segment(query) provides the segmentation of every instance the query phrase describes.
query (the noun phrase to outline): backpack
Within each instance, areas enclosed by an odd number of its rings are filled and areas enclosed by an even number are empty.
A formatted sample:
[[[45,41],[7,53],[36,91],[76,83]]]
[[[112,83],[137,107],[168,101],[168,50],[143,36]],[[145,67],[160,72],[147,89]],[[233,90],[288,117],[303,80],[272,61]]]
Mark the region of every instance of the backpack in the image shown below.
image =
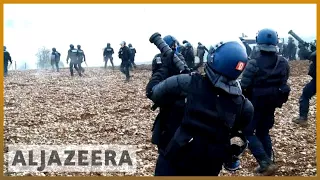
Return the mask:
[[[56,60],[59,61],[60,61],[61,54],[58,52],[56,52]]]
[[[51,55],[51,61],[57,60],[56,59],[56,55],[57,54],[53,53]]]
[[[275,104],[276,107],[281,108],[283,104],[287,102],[290,94],[291,90],[290,86],[286,83],[280,85],[275,93],[275,97],[274,98],[276,99]],[[275,66],[271,72],[271,73],[266,75],[263,79],[264,80],[268,79],[274,72],[278,66],[280,59],[278,55],[277,57],[277,61]]]

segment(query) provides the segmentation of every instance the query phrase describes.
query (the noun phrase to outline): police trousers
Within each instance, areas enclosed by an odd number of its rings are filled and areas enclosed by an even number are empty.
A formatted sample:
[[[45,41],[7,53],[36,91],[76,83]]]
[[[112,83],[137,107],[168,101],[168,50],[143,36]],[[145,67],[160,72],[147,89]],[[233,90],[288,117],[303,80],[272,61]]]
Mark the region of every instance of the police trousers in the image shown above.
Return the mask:
[[[251,152],[258,162],[264,161],[271,162],[272,155],[273,153],[272,142],[271,138],[269,134],[270,129],[274,126],[274,114],[276,107],[272,104],[274,103],[268,100],[273,97],[265,97],[263,98],[254,98],[250,99],[254,107],[254,115],[253,119],[244,131],[246,137],[249,142],[248,148],[249,148]]]
[[[72,77],[74,74],[73,68],[76,69],[77,73],[78,71],[79,76],[81,76],[81,72],[82,66],[81,68],[81,63],[75,62],[70,62],[69,67],[71,75]]]
[[[227,146],[224,144],[217,144],[197,136],[194,136],[190,142],[186,140],[186,143],[180,142],[179,141],[188,137],[173,138],[165,149],[159,149],[159,154],[156,165],[155,172],[155,176],[218,176],[222,168],[223,163],[227,157]]]
[[[104,59],[105,63],[104,68],[107,68],[107,65],[109,58],[111,63],[113,70],[114,68],[113,59],[112,55],[108,55],[104,57]]]
[[[51,60],[51,64],[53,71],[55,66],[58,73],[59,71],[59,61],[57,60]]]
[[[9,65],[8,60],[4,60],[4,75],[7,75],[8,73],[8,63]]]
[[[130,77],[129,73],[130,61],[123,61],[120,66],[120,71],[124,74],[125,74],[127,79],[131,78]]]
[[[308,84],[306,84],[304,88],[301,96],[299,100],[299,109],[300,117],[308,118],[309,106],[309,102],[312,97],[316,94],[316,79],[313,78]]]

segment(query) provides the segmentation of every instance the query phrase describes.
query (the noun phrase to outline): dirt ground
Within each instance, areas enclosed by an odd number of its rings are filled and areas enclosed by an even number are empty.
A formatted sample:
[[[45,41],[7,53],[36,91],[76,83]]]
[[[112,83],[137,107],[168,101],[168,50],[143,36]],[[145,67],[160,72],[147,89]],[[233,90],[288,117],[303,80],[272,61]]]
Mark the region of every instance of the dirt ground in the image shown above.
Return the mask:
[[[141,67],[132,72],[132,82],[124,83],[125,76],[117,70],[113,71],[100,68],[86,68],[85,75],[81,78],[77,76],[70,78],[68,69],[64,69],[59,73],[48,70],[38,71],[33,70],[23,71],[10,71],[9,76],[5,78],[5,111],[4,128],[5,145],[18,143],[50,145],[71,144],[123,144],[138,145],[138,169],[134,176],[153,176],[157,154],[156,147],[151,144],[151,126],[157,113],[150,110],[152,103],[145,97],[145,87],[152,72]],[[308,61],[297,61],[290,63],[291,69],[290,83],[292,90],[289,101],[281,109],[277,109],[275,116],[276,120],[275,125],[271,132],[275,153],[276,161],[279,167],[276,176],[316,176],[316,96],[311,100],[309,126],[305,128],[300,127],[292,122],[292,118],[298,115],[298,100],[304,86],[311,78],[307,76],[308,66]],[[254,176],[252,172],[257,164],[248,149],[242,158],[242,169],[234,173],[222,170],[220,176]],[[133,174],[114,173],[9,173],[5,175],[14,176],[29,175],[50,176],[69,176],[78,175],[87,176],[91,175],[106,176],[120,176]]]

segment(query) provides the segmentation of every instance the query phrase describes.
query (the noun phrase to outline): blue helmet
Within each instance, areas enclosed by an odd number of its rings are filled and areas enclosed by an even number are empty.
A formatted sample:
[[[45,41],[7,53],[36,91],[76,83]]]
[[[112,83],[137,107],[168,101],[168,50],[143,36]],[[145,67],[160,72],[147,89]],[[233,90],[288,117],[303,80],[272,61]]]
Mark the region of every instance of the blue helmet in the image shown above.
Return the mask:
[[[187,47],[191,47],[193,46],[189,43],[186,43],[185,46]]]
[[[178,42],[176,38],[170,35],[168,35],[163,38],[163,39],[166,43],[167,44],[171,47],[175,44],[174,43]]]
[[[177,48],[173,49],[176,53],[180,52],[179,42],[178,42],[176,38],[170,35],[168,35],[163,38],[163,39],[170,48],[176,43],[177,43],[176,46],[176,47]]]
[[[229,41],[227,42],[221,42],[215,46],[211,46],[210,51],[211,52],[207,57],[207,66],[216,73],[226,77],[232,80],[234,80],[238,78],[244,69],[247,63],[248,59],[248,58],[245,47],[244,46],[241,42],[237,41]]]
[[[273,52],[277,52],[277,48],[276,47],[278,43],[278,36],[277,32],[271,29],[267,29],[267,28],[259,31],[256,37],[256,42],[260,50],[264,51]]]

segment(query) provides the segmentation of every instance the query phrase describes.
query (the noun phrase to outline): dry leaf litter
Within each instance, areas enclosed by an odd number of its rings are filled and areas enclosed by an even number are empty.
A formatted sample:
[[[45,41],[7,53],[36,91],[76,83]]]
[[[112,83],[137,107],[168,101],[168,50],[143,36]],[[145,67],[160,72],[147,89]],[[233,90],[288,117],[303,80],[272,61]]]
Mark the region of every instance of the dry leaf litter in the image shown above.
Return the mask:
[[[70,77],[68,69],[62,69],[59,73],[46,70],[11,71],[9,76],[5,78],[5,110],[4,129],[5,144],[14,144],[18,143],[27,144],[49,145],[70,144],[76,145],[83,144],[113,144],[138,145],[138,166],[136,174],[120,173],[6,173],[6,164],[3,172],[10,176],[119,176],[127,175],[144,176],[153,176],[157,155],[156,146],[151,144],[151,127],[158,110],[154,112],[150,110],[152,103],[145,97],[145,87],[151,75],[150,66],[141,66],[131,72],[133,76],[128,84],[124,82],[125,76],[118,70],[112,71],[111,69],[105,70],[101,68],[87,68],[83,77]],[[309,61],[295,61],[290,63],[291,69],[291,76],[289,80],[292,90],[289,100],[281,109],[277,109],[275,115],[275,125],[271,132],[275,152],[276,162],[279,168],[275,176],[316,176],[316,96],[310,102],[310,111],[309,126],[305,128],[300,127],[292,122],[292,118],[298,115],[298,100],[304,86],[311,78],[307,75]],[[258,164],[247,149],[242,158],[241,170],[231,173],[225,170],[221,171],[220,176],[254,176],[253,170]]]

